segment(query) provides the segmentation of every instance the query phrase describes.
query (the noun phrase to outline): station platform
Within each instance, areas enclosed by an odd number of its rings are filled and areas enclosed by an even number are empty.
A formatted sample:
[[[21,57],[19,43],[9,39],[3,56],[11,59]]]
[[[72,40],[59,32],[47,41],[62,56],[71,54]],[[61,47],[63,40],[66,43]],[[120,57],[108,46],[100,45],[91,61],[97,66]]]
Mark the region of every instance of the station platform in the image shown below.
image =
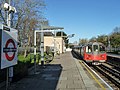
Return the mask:
[[[63,54],[57,55],[51,63],[47,64],[46,63],[44,67],[41,67],[39,64],[37,67],[37,71],[35,75],[34,72],[34,71],[29,72],[29,75],[17,82],[11,84],[11,85],[8,90],[104,90],[92,79],[94,78],[90,78],[90,77],[86,72],[82,66],[80,65],[79,60],[73,57],[72,53],[69,51],[70,52],[66,52]],[[1,88],[0,90],[2,90]]]

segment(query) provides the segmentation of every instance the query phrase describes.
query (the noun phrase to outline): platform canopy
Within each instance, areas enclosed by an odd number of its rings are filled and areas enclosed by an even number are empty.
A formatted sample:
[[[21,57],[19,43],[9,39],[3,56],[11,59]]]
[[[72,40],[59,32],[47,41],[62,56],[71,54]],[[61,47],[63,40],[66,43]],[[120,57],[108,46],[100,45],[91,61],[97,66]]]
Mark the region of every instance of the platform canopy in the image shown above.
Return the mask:
[[[63,27],[59,27],[51,26],[42,26],[43,30],[60,30],[65,29]]]

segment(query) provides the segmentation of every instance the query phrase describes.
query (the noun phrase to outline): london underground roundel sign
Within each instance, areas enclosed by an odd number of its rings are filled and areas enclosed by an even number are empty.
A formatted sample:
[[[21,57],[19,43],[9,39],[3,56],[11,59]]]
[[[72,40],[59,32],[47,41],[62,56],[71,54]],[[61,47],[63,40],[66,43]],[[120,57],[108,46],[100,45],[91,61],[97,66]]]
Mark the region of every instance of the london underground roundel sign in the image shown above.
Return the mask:
[[[16,50],[15,42],[11,39],[8,39],[6,43],[4,48],[3,49],[4,54],[5,52],[5,56],[8,61],[12,61],[14,59]],[[12,44],[13,47],[8,47],[10,43],[11,44]],[[13,52],[12,55],[7,54],[10,52]]]
[[[6,30],[4,30],[3,26],[0,25],[0,48],[1,46],[0,55],[1,55],[0,62],[0,67],[1,69],[9,67],[17,64],[17,59],[18,61],[17,54],[17,30],[7,27],[8,28],[10,29],[8,30],[4,29]]]

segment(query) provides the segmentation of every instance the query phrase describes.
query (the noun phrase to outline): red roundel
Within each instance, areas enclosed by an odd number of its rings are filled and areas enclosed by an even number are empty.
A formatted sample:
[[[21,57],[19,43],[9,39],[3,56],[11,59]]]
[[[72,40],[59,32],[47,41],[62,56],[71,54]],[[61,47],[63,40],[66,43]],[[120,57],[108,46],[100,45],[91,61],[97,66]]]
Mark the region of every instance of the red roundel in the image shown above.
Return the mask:
[[[5,53],[6,58],[8,61],[12,61],[13,60],[15,56],[15,52],[13,52],[13,55],[9,56],[8,52],[10,51],[6,52]],[[11,48],[16,50],[15,42],[11,39],[7,39],[9,40],[6,42],[5,48],[8,48],[8,46],[11,42],[13,44],[13,48]]]

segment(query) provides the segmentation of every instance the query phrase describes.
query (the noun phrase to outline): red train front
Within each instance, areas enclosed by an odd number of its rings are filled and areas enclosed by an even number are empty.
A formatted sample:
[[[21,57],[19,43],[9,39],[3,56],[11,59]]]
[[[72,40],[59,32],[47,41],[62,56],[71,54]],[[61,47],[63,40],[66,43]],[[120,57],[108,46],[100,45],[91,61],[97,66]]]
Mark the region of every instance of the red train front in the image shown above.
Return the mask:
[[[83,48],[83,58],[87,63],[91,63],[97,65],[95,64],[99,64],[106,61],[107,59],[107,57],[105,47],[102,43],[96,42],[92,43],[90,43],[85,45]],[[82,50],[82,49],[81,48],[81,50]]]

